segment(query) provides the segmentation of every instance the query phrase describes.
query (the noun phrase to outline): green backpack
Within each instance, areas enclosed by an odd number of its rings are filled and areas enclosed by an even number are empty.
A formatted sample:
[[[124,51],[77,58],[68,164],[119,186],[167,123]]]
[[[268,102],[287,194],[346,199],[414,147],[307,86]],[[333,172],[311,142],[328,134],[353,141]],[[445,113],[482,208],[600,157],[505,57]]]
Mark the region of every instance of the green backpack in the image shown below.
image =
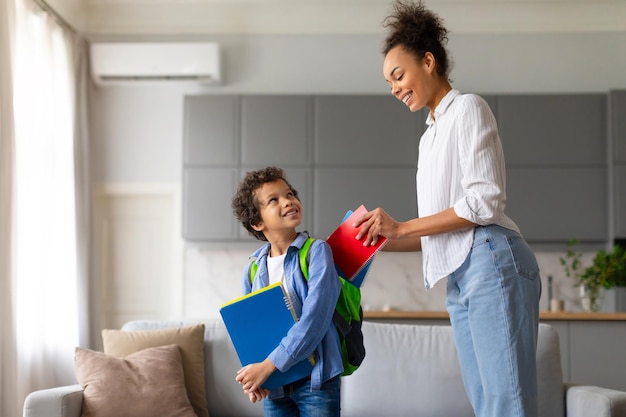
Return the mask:
[[[365,356],[365,350],[362,331],[363,312],[361,306],[361,293],[359,288],[352,284],[347,280],[340,276],[342,286],[333,317],[333,321],[338,331],[341,343],[342,359],[344,370],[341,376],[346,376],[352,374],[361,364]],[[306,281],[309,279],[308,270],[309,251],[312,244],[315,239],[309,237],[302,246],[299,252],[299,262],[301,271]],[[250,281],[253,282],[258,269],[258,265],[254,259],[250,266]]]

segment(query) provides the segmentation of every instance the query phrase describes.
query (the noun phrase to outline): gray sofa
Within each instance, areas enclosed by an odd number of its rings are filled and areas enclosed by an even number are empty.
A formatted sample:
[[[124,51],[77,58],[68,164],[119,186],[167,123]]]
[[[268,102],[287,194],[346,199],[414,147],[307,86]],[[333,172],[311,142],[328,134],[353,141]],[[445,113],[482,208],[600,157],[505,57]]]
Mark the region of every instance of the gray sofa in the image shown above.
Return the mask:
[[[473,413],[462,384],[451,328],[447,326],[435,326],[365,322],[363,328],[367,352],[366,360],[355,374],[342,379],[342,417],[416,416],[433,417],[471,417]],[[555,330],[546,324],[540,324],[537,356],[538,362],[540,417],[626,417],[626,393],[592,386],[563,384],[558,336]],[[263,416],[262,405],[250,403],[233,377],[240,364],[221,321],[207,321],[205,333],[205,368],[206,390],[210,417],[230,417]],[[25,400],[24,417],[80,417],[82,402],[82,391],[79,384],[33,392]],[[187,326],[199,322],[149,321],[134,321],[124,325],[123,330],[145,330]]]

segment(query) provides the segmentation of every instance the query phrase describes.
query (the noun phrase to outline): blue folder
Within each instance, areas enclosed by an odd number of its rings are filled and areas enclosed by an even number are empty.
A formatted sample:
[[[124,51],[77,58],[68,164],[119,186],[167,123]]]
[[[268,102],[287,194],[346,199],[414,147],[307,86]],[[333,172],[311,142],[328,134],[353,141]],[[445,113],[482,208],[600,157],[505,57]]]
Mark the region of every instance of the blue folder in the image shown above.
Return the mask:
[[[225,324],[242,366],[263,361],[280,343],[297,320],[296,316],[289,302],[280,283],[276,283],[226,303],[220,308],[220,313]],[[273,389],[295,381],[311,375],[314,360],[310,358],[297,363],[285,372],[274,371],[261,387]]]

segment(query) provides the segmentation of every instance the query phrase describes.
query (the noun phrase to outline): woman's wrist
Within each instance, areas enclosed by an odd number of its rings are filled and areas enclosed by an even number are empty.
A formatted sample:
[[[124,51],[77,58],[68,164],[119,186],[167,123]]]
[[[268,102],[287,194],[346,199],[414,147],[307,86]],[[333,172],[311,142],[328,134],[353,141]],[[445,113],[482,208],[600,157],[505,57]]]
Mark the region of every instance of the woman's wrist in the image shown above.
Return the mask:
[[[395,239],[403,239],[409,237],[407,229],[408,229],[408,222],[399,222],[397,225],[396,230],[396,234]]]

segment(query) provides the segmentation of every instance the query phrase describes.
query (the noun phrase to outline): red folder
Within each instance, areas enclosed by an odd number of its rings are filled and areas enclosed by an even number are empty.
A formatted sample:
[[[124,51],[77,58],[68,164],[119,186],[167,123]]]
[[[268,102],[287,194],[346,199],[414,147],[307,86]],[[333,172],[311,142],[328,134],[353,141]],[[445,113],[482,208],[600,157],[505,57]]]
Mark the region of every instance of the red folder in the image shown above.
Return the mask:
[[[331,248],[335,264],[338,271],[345,279],[352,281],[369,263],[377,252],[383,247],[387,240],[384,236],[379,236],[378,241],[376,245],[363,246],[365,236],[360,240],[355,239],[360,229],[353,226],[353,223],[364,214],[367,213],[367,209],[362,205],[346,218],[329,237],[326,241]]]

